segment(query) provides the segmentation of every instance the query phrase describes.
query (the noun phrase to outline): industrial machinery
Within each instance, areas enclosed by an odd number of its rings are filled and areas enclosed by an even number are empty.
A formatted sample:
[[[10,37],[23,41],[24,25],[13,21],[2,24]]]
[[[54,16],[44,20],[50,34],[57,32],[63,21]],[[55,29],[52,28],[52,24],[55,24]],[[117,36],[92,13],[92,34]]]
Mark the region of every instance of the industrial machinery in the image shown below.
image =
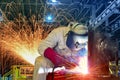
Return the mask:
[[[32,80],[33,68],[33,66],[31,65],[13,65],[11,68],[11,70],[3,75],[2,80]]]
[[[88,74],[77,74],[65,73],[59,72],[61,73],[56,72],[58,73],[52,72],[54,73],[49,73],[47,77],[47,80],[120,80],[120,78],[118,75],[117,77],[113,75],[109,74],[110,75],[102,75]]]
[[[112,61],[110,62],[109,63],[109,70],[111,75],[118,77],[120,77],[120,62],[119,60],[117,65],[116,61]]]

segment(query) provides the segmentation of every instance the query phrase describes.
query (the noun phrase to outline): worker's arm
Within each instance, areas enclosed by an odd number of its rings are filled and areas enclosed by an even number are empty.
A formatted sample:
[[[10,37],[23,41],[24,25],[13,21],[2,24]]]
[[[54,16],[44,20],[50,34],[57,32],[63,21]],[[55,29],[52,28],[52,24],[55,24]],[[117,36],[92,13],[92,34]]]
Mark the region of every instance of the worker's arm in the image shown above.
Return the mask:
[[[45,39],[40,42],[38,49],[39,54],[42,56],[45,56],[43,55],[45,50],[49,47],[52,48],[57,44],[58,40],[58,35],[59,35],[57,31],[59,30],[54,29],[56,30],[54,30],[48,34],[48,35]]]
[[[71,69],[77,66],[75,63],[71,62],[60,55],[51,48],[47,48],[44,53],[44,56],[50,60],[55,66],[56,67],[62,67],[63,66],[67,69]]]

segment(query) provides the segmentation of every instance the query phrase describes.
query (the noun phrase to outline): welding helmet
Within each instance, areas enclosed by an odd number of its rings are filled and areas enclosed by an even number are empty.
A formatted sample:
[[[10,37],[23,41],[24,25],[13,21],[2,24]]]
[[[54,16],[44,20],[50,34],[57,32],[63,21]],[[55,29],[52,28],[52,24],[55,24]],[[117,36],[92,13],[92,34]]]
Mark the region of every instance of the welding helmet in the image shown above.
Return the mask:
[[[67,47],[71,49],[72,50],[78,50],[85,47],[87,45],[88,41],[88,30],[87,26],[80,24],[76,22],[70,22],[68,26],[70,29],[70,30],[67,35],[67,39],[66,42]]]

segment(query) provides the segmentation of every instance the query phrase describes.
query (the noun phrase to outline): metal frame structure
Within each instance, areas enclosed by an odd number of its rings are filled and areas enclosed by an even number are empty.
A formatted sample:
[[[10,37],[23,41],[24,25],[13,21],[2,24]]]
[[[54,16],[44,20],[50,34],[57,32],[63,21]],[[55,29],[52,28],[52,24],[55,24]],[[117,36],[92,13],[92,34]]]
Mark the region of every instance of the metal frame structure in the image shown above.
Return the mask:
[[[106,22],[106,27],[107,25],[108,27],[108,23],[105,21],[109,20],[107,19],[114,14],[120,14],[120,12],[118,8],[119,6],[120,8],[120,0],[114,0],[101,14],[96,18],[94,20],[90,20],[90,25],[94,28],[98,27],[104,22]]]

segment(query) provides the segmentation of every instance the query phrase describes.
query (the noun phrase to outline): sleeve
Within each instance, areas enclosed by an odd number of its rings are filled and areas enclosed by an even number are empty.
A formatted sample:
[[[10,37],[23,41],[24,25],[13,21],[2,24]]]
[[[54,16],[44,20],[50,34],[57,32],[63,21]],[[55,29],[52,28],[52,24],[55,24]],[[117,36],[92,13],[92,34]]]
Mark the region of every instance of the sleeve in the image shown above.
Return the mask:
[[[58,40],[58,37],[60,33],[58,32],[61,32],[57,29],[55,29],[51,32],[50,32],[46,38],[40,42],[38,49],[39,54],[42,55],[43,55],[45,50],[49,47],[51,48],[55,47],[58,42],[59,38]]]

